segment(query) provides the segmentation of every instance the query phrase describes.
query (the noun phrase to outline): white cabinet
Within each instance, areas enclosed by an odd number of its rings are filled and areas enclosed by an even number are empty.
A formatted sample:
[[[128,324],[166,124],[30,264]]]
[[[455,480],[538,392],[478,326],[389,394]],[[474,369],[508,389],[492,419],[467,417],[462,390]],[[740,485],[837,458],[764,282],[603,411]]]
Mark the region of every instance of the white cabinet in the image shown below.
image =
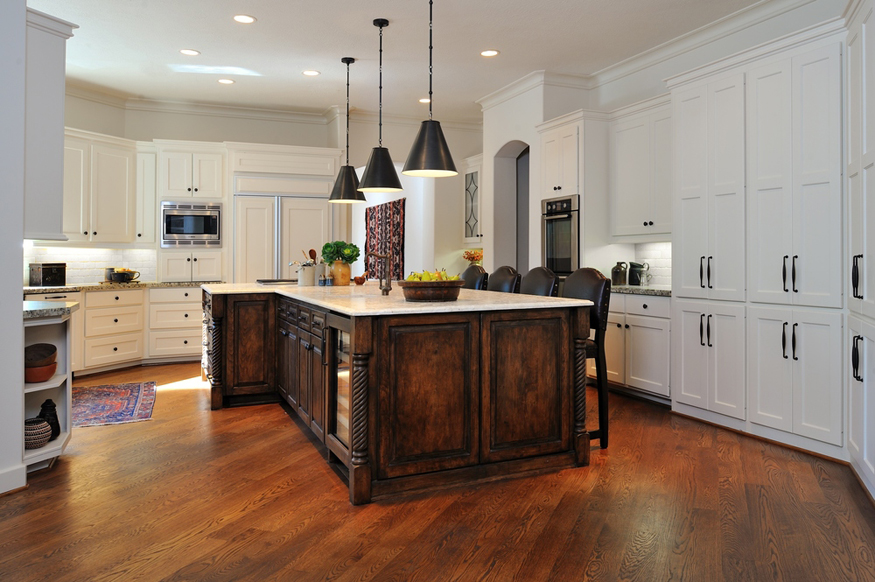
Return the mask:
[[[477,245],[482,245],[481,198],[481,177],[482,155],[465,159],[464,182],[464,187],[463,243]]]
[[[848,317],[848,359],[849,371],[847,446],[852,464],[869,488],[875,487],[875,432],[872,428],[875,424],[875,325],[855,317]]]
[[[84,368],[96,368],[141,359],[144,354],[143,338],[144,328],[144,290],[115,290],[85,292],[84,333]]]
[[[671,232],[671,141],[672,135],[670,107],[664,106],[655,111],[626,116],[611,124],[610,137],[610,175],[612,234],[616,236],[667,234]]]
[[[160,357],[199,356],[201,352],[203,311],[201,301],[201,289],[197,287],[174,287],[172,288],[154,288],[149,290],[149,312],[148,355],[152,358]]]
[[[541,136],[542,158],[542,196],[546,198],[577,194],[580,194],[579,183],[580,143],[581,123],[572,123],[561,125],[543,132]]]
[[[82,369],[83,365],[84,309],[78,309],[71,314],[67,325],[71,328],[71,338],[68,344],[70,355],[71,368],[73,372],[77,372]],[[48,294],[38,293],[28,293],[23,297],[27,301],[76,302],[82,307],[84,294],[81,292],[70,293],[65,292]]]
[[[750,307],[748,313],[748,380],[749,420],[754,423],[840,446],[842,442],[842,313],[775,307]]]
[[[133,234],[135,218],[135,151],[133,142],[68,129],[65,138],[63,191],[64,195],[63,226],[65,235],[72,241],[85,241],[102,244],[131,242],[134,238]]]
[[[156,243],[156,213],[157,209],[156,196],[156,154],[153,147],[148,144],[138,144],[136,159],[136,211],[135,234],[134,243]]]
[[[675,186],[672,266],[672,297],[706,298],[724,300],[745,300],[745,260],[744,243],[745,221],[745,129],[744,74],[737,73],[726,77],[673,92],[674,163],[673,182]]]
[[[199,250],[197,251],[159,251],[159,280],[163,282],[169,282],[222,281],[222,267],[223,255],[221,250]]]
[[[185,198],[222,198],[224,193],[223,182],[224,155],[220,152],[212,151],[196,151],[159,147],[158,160],[158,189],[161,197],[174,199]]]
[[[745,419],[745,330],[745,305],[717,302],[707,302],[673,299],[672,314],[672,395],[673,401],[743,420]]]
[[[72,36],[74,25],[27,8],[25,80],[26,109],[25,116],[24,219],[24,239],[66,240],[63,231],[63,206],[62,202],[64,141],[65,71],[66,40]]]
[[[756,302],[831,307],[842,307],[842,281],[841,86],[841,45],[835,44],[752,69],[747,76],[747,108],[748,240],[748,299]]]

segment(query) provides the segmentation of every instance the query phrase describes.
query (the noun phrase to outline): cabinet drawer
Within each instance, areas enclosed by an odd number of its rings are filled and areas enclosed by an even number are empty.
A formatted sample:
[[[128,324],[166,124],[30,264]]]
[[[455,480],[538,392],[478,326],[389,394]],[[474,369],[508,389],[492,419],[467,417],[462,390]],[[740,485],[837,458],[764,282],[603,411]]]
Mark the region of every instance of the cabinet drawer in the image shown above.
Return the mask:
[[[150,329],[181,328],[200,329],[203,318],[203,311],[200,303],[192,304],[166,303],[168,304],[154,304],[150,305],[150,319],[149,323]]]
[[[326,318],[327,314],[324,312],[312,310],[310,315],[311,333],[315,336],[321,338],[326,324]]]
[[[89,309],[85,310],[85,337],[91,337],[132,332],[137,331],[142,331],[144,327],[142,306],[121,308]]]
[[[85,293],[85,308],[135,305],[142,304],[144,300],[144,290],[139,289],[137,290],[125,290],[91,291]]]
[[[178,303],[191,302],[200,305],[202,298],[202,293],[200,287],[180,287],[176,288],[162,288],[150,289],[150,303]]]
[[[626,294],[618,293],[611,293],[610,297],[609,306],[609,312],[614,313],[625,313],[626,299]]]
[[[154,331],[149,333],[149,357],[166,356],[200,355],[202,348],[202,334],[200,330],[176,330],[172,331]]]
[[[90,338],[85,340],[85,350],[84,364],[86,368],[107,365],[124,361],[141,359],[143,355],[143,333],[133,333],[109,337],[99,338]]]
[[[298,319],[298,308],[296,304],[289,300],[280,298],[277,303],[277,313],[280,318],[293,324],[293,325],[297,325]]]
[[[670,297],[639,295],[627,295],[626,300],[626,314],[641,315],[664,318],[670,318]]]
[[[299,306],[297,310],[298,314],[297,319],[297,326],[302,330],[308,332],[310,331],[311,319],[311,313],[310,309],[300,306]]]

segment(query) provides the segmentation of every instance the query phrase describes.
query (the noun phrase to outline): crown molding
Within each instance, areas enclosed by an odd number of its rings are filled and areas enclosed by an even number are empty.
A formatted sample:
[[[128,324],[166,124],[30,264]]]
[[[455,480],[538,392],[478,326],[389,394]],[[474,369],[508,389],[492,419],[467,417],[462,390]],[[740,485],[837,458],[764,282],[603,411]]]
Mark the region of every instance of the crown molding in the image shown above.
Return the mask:
[[[135,111],[234,118],[263,121],[267,121],[321,125],[326,125],[327,121],[321,113],[309,113],[220,105],[202,104],[171,101],[160,101],[144,99],[127,99],[125,108],[129,111]]]
[[[80,26],[28,7],[26,10],[26,23],[28,27],[40,30],[45,32],[62,38],[66,40],[73,36],[73,30]]]
[[[660,95],[629,105],[611,111],[609,115],[612,121],[620,120],[627,117],[665,107],[671,105],[671,93],[665,93]]]
[[[634,56],[596,72],[592,75],[596,82],[596,88],[697,49],[740,31],[768,20],[772,19],[816,1],[817,0],[761,0],[759,2]]]
[[[382,124],[387,125],[414,127],[419,127],[423,120],[421,116],[415,117],[382,113]],[[458,131],[482,132],[482,122],[439,121],[443,129],[450,129]],[[366,123],[377,124],[379,121],[379,113],[356,109],[351,109],[350,114],[350,123]]]
[[[66,95],[80,99],[123,110],[126,108],[126,102],[128,98],[89,90],[84,88],[72,85],[68,83],[65,90]]]
[[[569,123],[581,121],[594,121],[607,122],[611,121],[609,113],[592,110],[580,109],[557,117],[536,125],[535,128],[538,132],[542,132]]]
[[[555,73],[543,70],[537,70],[476,101],[481,107],[481,112],[505,102],[533,89],[546,86],[570,88],[581,90],[590,90],[596,87],[595,80],[592,76],[578,76]]]
[[[842,14],[843,17],[847,26],[858,17],[860,12],[865,4],[866,0],[850,0]]]

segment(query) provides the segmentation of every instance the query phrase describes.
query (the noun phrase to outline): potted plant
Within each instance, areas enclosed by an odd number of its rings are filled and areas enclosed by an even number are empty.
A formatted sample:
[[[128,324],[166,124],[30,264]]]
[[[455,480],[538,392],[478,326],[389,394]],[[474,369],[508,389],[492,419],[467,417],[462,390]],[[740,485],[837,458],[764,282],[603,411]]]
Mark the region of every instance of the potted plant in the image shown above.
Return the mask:
[[[331,273],[333,280],[333,285],[340,286],[344,286],[349,285],[351,272],[350,264],[354,262],[359,258],[360,252],[359,248],[354,244],[341,241],[327,242],[322,248],[322,257],[324,262],[331,264]]]

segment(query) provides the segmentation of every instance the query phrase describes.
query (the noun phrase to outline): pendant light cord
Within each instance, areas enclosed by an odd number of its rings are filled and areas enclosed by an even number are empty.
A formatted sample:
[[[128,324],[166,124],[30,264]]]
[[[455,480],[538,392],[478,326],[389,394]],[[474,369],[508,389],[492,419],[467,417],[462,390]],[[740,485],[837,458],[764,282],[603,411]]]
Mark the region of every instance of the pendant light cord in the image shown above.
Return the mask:
[[[346,63],[347,72],[346,87],[346,165],[349,166],[349,124],[350,126],[349,117],[350,89],[350,63],[348,60]]]
[[[379,147],[382,147],[382,69],[383,38],[383,28],[382,24],[379,28],[379,102],[379,117],[378,121],[379,125],[378,134]]]
[[[433,100],[432,81],[433,66],[432,59],[433,43],[432,38],[433,24],[432,26],[433,16],[433,0],[429,0],[429,120],[432,120],[432,104]]]

